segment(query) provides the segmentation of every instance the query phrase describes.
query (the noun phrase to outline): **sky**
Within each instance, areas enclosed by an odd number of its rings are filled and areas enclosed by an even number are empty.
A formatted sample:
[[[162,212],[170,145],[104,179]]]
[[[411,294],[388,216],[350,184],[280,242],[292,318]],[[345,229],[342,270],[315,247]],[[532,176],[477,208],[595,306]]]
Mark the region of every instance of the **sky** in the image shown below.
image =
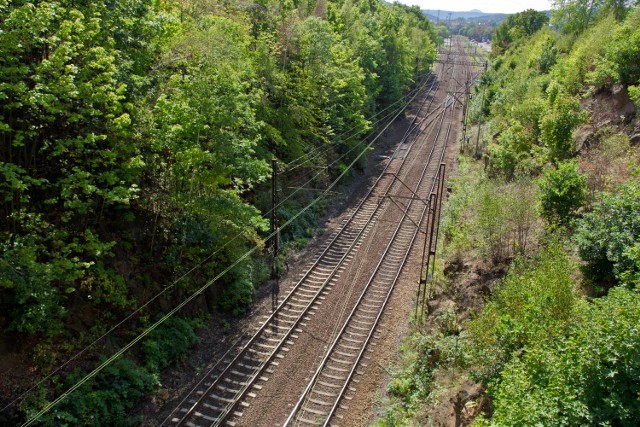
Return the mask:
[[[438,0],[397,0],[401,3],[409,5],[417,5],[422,9],[427,9],[455,11],[467,11],[477,9],[489,13],[516,13],[530,8],[541,11],[551,9],[551,0],[511,0],[507,2],[498,0],[448,0],[444,1]]]

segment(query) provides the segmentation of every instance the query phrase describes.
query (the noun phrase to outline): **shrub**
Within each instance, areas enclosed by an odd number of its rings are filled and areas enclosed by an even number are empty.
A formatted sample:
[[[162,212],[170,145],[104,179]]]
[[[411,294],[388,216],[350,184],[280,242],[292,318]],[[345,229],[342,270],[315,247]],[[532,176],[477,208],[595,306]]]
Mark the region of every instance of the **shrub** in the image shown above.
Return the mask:
[[[193,321],[177,317],[171,317],[161,325],[149,334],[147,338],[143,341],[142,348],[146,367],[152,372],[157,373],[171,363],[184,357],[189,351],[199,340],[194,331],[195,326]]]
[[[594,204],[593,211],[585,214],[578,224],[574,239],[582,259],[586,261],[585,271],[590,279],[600,283],[610,283],[625,277],[632,277],[640,272],[638,253],[635,249],[640,243],[640,218],[638,214],[640,210],[640,183],[637,178],[637,171],[636,176],[619,188],[617,192],[611,193],[603,193],[600,200]]]
[[[495,261],[500,261],[506,255],[505,251],[509,236],[509,230],[507,225],[508,217],[504,203],[504,197],[500,187],[496,186],[492,181],[486,181],[478,190],[476,228],[480,238],[480,243],[485,253],[490,256]]]
[[[557,168],[551,167],[545,170],[543,177],[539,180],[540,195],[540,199],[543,217],[551,224],[568,225],[575,215],[577,210],[584,204],[586,189],[586,178],[579,174],[576,161],[567,161],[559,164]]]
[[[605,18],[594,25],[591,30],[582,33],[572,46],[567,48],[567,56],[559,60],[550,73],[557,81],[561,83],[570,94],[577,94],[583,92],[583,88],[589,72],[594,69],[597,58],[603,52],[608,42],[612,39],[614,31],[616,27],[615,21],[611,18]],[[564,41],[561,38],[559,42]],[[565,41],[569,38],[564,38]]]
[[[513,358],[496,381],[488,389],[493,398],[494,410],[493,418],[484,425],[552,425],[561,426],[580,425],[629,426],[636,425],[640,415],[640,406],[636,397],[640,394],[640,384],[637,379],[640,372],[640,296],[637,291],[620,288],[611,291],[607,297],[596,299],[592,305],[582,307],[574,325],[566,336],[560,336],[546,345],[531,343],[524,351],[522,357]]]
[[[531,261],[520,260],[497,287],[495,292],[478,317],[472,320],[468,325],[472,353],[477,363],[476,376],[485,381],[495,380],[506,363],[521,352],[528,345],[542,345],[565,333],[574,318],[574,313],[578,300],[573,288],[570,263],[559,244],[551,244],[547,249],[541,252],[535,260]]]
[[[218,302],[220,308],[225,311],[232,312],[233,315],[239,315],[243,313],[245,309],[254,299],[254,288],[249,278],[245,277],[242,277],[225,286]]]
[[[636,85],[638,86],[629,86],[628,89],[630,97],[633,102],[637,108],[640,108],[640,85]]]
[[[52,410],[41,417],[38,423],[45,426],[56,426],[129,427],[137,424],[137,420],[130,418],[128,413],[137,401],[147,393],[153,390],[158,383],[155,376],[129,359],[124,358],[117,360],[104,369],[95,379],[89,381],[76,390]],[[77,372],[69,377],[68,386],[80,380],[84,374]]]
[[[613,38],[606,46],[603,54],[598,60],[596,69],[588,77],[590,82],[597,85],[604,85],[611,82],[611,81],[628,85],[632,85],[640,83],[640,30],[637,25],[640,25],[640,10],[636,10],[623,25],[616,28]]]
[[[541,137],[542,141],[548,149],[550,157],[554,161],[567,159],[571,157],[575,154],[575,149],[572,136],[574,128],[579,124],[584,122],[586,118],[586,114],[582,112],[577,98],[567,95],[562,87],[558,83],[553,83],[547,88],[548,98],[548,106],[540,121]]]

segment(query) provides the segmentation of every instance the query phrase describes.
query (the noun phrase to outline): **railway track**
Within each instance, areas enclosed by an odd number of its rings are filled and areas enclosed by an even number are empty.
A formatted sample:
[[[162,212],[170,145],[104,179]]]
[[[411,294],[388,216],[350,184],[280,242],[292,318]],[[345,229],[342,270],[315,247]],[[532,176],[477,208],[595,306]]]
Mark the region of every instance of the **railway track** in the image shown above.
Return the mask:
[[[304,319],[314,313],[314,307],[321,305],[325,294],[331,290],[335,278],[347,264],[363,238],[374,223],[381,208],[371,196],[375,189],[383,188],[387,191],[394,186],[394,175],[384,174],[379,176],[374,186],[355,208],[353,213],[337,231],[320,252],[313,263],[303,275],[276,310],[264,323],[232,360],[224,361],[225,369],[211,372],[206,380],[197,387],[166,424],[195,426],[220,424],[233,414],[235,405],[247,395],[251,395],[251,389],[256,387],[255,382],[261,378],[264,373],[270,374],[270,368],[278,365],[277,359],[283,357],[282,353],[287,351],[292,339],[297,338],[296,329],[305,326]],[[432,79],[426,83],[426,91],[432,90],[437,83],[437,79]]]
[[[397,281],[430,208],[426,201],[434,191],[439,181],[444,178],[440,173],[444,170],[440,167],[445,154],[453,121],[451,113],[453,104],[446,101],[442,112],[439,116],[440,120],[431,149],[417,183],[411,192],[415,197],[411,198],[379,262],[369,278],[365,287],[356,303],[307,386],[285,422],[284,426],[313,425],[327,426],[338,409],[343,399],[372,338]],[[444,120],[448,114],[449,120]]]
[[[410,199],[403,216],[379,264],[344,326],[318,370],[318,378],[327,376],[330,371],[343,372],[339,364],[347,362],[345,354],[349,354],[351,370],[342,388],[346,388],[369,341],[417,234],[427,208],[424,202],[435,185],[438,167],[446,148],[446,138],[436,138],[436,143],[431,148],[418,183],[411,190],[403,180],[416,162],[416,157],[411,158],[407,156],[417,142],[421,142],[420,133],[437,125],[439,137],[447,112],[455,102],[451,96],[438,98],[428,95],[437,88],[442,76],[436,76],[425,84],[423,102],[390,160],[371,188],[354,209],[352,213],[321,249],[313,262],[272,314],[241,349],[210,371],[162,425],[208,426],[225,424],[234,425],[234,420],[241,416],[248,397],[254,397],[278,366],[314,314],[338,282],[340,275],[349,264],[367,236],[376,225],[380,215],[393,205],[386,196],[401,195]],[[329,420],[336,409],[344,390],[336,395],[330,410],[325,407],[328,389],[314,389],[312,383],[320,387],[329,387],[324,380],[314,379],[288,422],[307,420],[313,423],[322,414],[309,415],[319,411]],[[431,179],[431,186],[423,185],[423,181]],[[365,326],[369,332],[363,333]]]

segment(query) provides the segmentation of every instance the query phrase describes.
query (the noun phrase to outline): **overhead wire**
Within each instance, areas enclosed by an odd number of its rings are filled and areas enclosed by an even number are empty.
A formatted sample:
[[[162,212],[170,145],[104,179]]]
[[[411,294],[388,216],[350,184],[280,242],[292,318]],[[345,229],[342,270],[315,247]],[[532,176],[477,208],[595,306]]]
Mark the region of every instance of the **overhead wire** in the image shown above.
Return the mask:
[[[299,161],[306,157],[315,156],[314,153],[318,151],[326,152],[338,142],[340,142],[339,138],[356,129],[359,125],[354,125],[354,126],[335,137],[333,139],[328,145],[322,146],[316,146],[309,151],[283,165],[286,172],[292,170],[304,165],[304,161],[310,161],[308,160]],[[388,106],[366,119],[369,120],[384,112],[402,101],[406,98],[410,98],[422,88],[426,79],[431,74],[430,72],[416,77],[416,80],[421,82],[407,94],[402,96]],[[375,121],[376,124],[394,114],[394,111]],[[342,140],[344,142],[358,135],[357,132]],[[365,139],[375,133],[375,128],[370,134],[365,137]],[[301,162],[296,165],[292,165],[296,162]]]
[[[112,362],[137,343],[215,282],[256,251],[259,246],[254,246],[238,258],[230,265],[157,321],[147,328],[135,338],[110,357],[53,401],[49,403],[40,411],[24,423],[23,427],[31,425],[39,418],[96,375]],[[0,410],[2,412],[13,405],[84,353],[154,301],[161,296],[219,252],[243,234],[239,233],[223,244],[223,246],[209,255],[165,288],[98,338],[81,350],[52,372]],[[283,224],[279,229],[284,229],[329,193],[354,165],[369,149],[380,136],[410,103],[418,93],[417,89],[410,98],[394,117],[342,172],[321,194]],[[273,231],[265,240],[272,239],[278,231]],[[341,156],[339,159],[345,156],[356,148],[358,144]],[[295,191],[282,201],[286,201],[301,188]],[[273,208],[262,216],[263,217],[273,212]]]
[[[31,425],[47,412],[88,381],[94,377],[107,366],[119,357],[181,309],[210,286],[247,258],[257,250],[259,246],[255,246],[247,251],[219,273],[212,279],[199,288],[179,304],[153,324],[145,329],[131,341],[72,386],[51,402],[46,405],[37,413],[24,423],[21,427],[27,427]],[[285,228],[316,204],[332,190],[337,184],[349,171],[358,160],[364,155],[380,136],[393,122],[392,119],[379,133],[358,155],[341,173],[321,194],[283,224],[280,229]],[[279,232],[275,229],[266,239],[271,239]],[[401,110],[396,115],[393,120],[398,117],[403,110]]]
[[[206,374],[203,375],[201,379],[178,405],[179,408],[184,402],[200,385],[205,379],[209,377],[211,373],[215,370],[217,366],[224,357],[223,357],[208,370]],[[384,129],[379,132],[377,137],[363,150],[356,160],[350,164],[346,171],[339,177],[336,179],[338,180],[346,173],[364,152],[366,152],[369,148],[397,117],[398,117],[399,113],[396,113],[396,115],[391,122],[386,125]],[[404,109],[410,104],[417,94],[417,90],[414,95],[406,102]],[[175,410],[169,414],[161,424],[164,425],[172,415]],[[420,83],[419,89],[425,88],[427,83],[426,80]],[[325,194],[330,190],[330,188],[325,190]],[[311,180],[307,181],[307,184],[314,179],[313,177]],[[348,151],[353,151],[354,147],[353,147]],[[225,355],[228,354],[231,349],[229,349]],[[285,202],[286,198],[279,203]],[[319,199],[325,195],[322,195],[318,199]],[[285,225],[289,224],[287,222]],[[318,176],[319,174],[314,175]]]

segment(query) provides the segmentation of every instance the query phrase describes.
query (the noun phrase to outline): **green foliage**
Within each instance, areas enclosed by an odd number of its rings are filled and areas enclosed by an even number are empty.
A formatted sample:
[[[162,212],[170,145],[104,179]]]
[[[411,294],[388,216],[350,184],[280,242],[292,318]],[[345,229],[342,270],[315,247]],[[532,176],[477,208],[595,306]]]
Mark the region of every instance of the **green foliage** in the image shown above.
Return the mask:
[[[640,368],[640,299],[637,291],[621,288],[613,290],[609,295],[581,308],[575,323],[565,336],[560,336],[546,345],[534,343],[528,345],[522,356],[511,360],[500,377],[489,389],[493,397],[494,411],[492,419],[482,425],[634,425],[640,415],[640,409],[637,399],[640,389],[637,379]]]
[[[602,54],[598,59],[596,68],[593,72],[589,74],[589,81],[594,84],[600,86],[614,82],[629,85],[640,84],[640,9],[638,9],[626,20],[624,24],[616,27],[611,40],[606,45]]]
[[[569,159],[575,155],[575,147],[573,143],[573,131],[576,126],[586,120],[586,114],[581,111],[579,102],[577,98],[567,95],[560,86],[552,83],[547,90],[548,98],[548,108],[540,122],[541,138],[543,142],[549,150],[549,155],[553,161]]]
[[[616,26],[615,19],[608,17],[596,23],[590,30],[583,33],[567,48],[566,56],[562,57],[553,68],[551,72],[553,78],[561,84],[569,94],[578,94],[584,92],[584,86],[588,81],[588,75],[596,66],[598,59],[613,36]]]
[[[61,329],[61,319],[64,314],[64,309],[60,304],[60,297],[50,285],[53,276],[51,264],[38,263],[38,256],[44,249],[36,236],[26,236],[16,240],[10,245],[4,242],[0,246],[2,254],[0,258],[0,292],[4,292],[7,297],[4,303],[8,305],[11,321],[8,326],[9,330],[31,333],[42,332],[53,335]]]
[[[635,104],[636,108],[640,108],[640,86],[629,86],[628,89],[630,97],[634,104]]]
[[[494,54],[499,54],[509,47],[512,43],[522,38],[533,34],[549,22],[549,18],[545,13],[536,11],[533,9],[528,9],[510,16],[496,27],[492,40],[492,48]]]
[[[223,310],[232,312],[235,315],[239,315],[243,313],[245,309],[254,299],[254,288],[252,283],[246,278],[240,278],[242,279],[236,280],[224,288],[223,293],[218,302],[219,307]]]
[[[519,260],[498,287],[478,317],[471,321],[468,327],[472,350],[478,361],[477,372],[478,377],[486,381],[498,378],[502,369],[512,358],[516,357],[528,346],[543,346],[566,332],[572,322],[579,299],[574,291],[571,276],[571,265],[559,244],[553,244],[548,248],[541,252],[534,261]]]
[[[130,359],[118,359],[107,367],[94,379],[90,380],[70,395],[58,405],[39,419],[36,425],[51,426],[112,426],[125,427],[135,425],[137,421],[127,414],[137,401],[152,390],[158,385],[157,378],[145,369],[138,366]],[[82,378],[82,373],[77,372],[69,377],[70,385]],[[31,408],[28,412],[35,410]]]
[[[573,35],[580,34],[600,20],[610,15],[618,21],[622,21],[625,17],[632,6],[638,6],[637,2],[631,2],[616,0],[553,0],[553,5],[551,22],[560,28],[563,33]]]
[[[458,258],[476,249],[479,255],[490,257],[494,262],[499,262],[512,255],[527,253],[528,247],[535,229],[536,215],[535,207],[536,189],[530,180],[523,178],[506,183],[488,178],[482,174],[478,164],[474,164],[464,157],[460,156],[460,175],[452,180],[453,191],[444,207],[440,229],[443,236],[447,253]]]
[[[498,143],[489,146],[489,150],[492,160],[492,168],[499,171],[508,179],[512,179],[516,176],[517,170],[525,161],[530,156],[531,144],[531,138],[526,129],[520,122],[515,120],[498,136]]]
[[[173,362],[181,360],[199,340],[194,331],[198,323],[183,318],[175,317],[171,317],[149,334],[142,344],[142,351],[144,356],[146,368],[151,372],[156,374]]]
[[[557,168],[551,167],[547,168],[539,181],[541,209],[542,216],[551,224],[568,225],[575,216],[578,209],[582,207],[585,201],[586,191],[586,178],[579,173],[576,161],[566,161],[558,164]]]
[[[589,277],[597,282],[610,283],[615,279],[622,279],[633,280],[638,277],[639,268],[638,247],[640,243],[640,222],[638,215],[640,207],[640,184],[637,179],[637,172],[636,179],[632,179],[614,192],[601,194],[600,199],[595,203],[591,212],[586,213],[578,223],[574,239],[582,259],[586,261],[585,271]]]
[[[508,239],[508,230],[505,225],[508,218],[507,211],[502,203],[503,197],[495,197],[502,193],[498,190],[498,186],[494,186],[491,182],[485,181],[483,186],[477,189],[479,194],[477,198],[477,215],[476,226],[483,249],[484,253],[491,256],[494,261],[499,261],[504,257],[505,253],[506,240]]]
[[[436,401],[439,390],[435,381],[439,371],[443,372],[447,369],[463,368],[470,363],[470,356],[466,349],[464,342],[467,337],[460,330],[455,309],[451,308],[438,317],[434,327],[427,335],[417,331],[412,335],[406,338],[401,347],[402,359],[402,365],[394,374],[394,378],[388,385],[388,391],[391,401],[387,406],[385,417],[379,419],[376,426],[386,426],[405,425],[420,412],[421,407],[427,402]]]
[[[260,192],[270,173],[267,161],[274,155],[288,161],[313,150],[318,152],[300,171],[303,176],[350,150],[373,127],[365,117],[378,111],[383,102],[395,102],[417,75],[427,72],[435,56],[436,31],[418,8],[372,2],[331,2],[326,5],[327,20],[307,4],[277,2],[250,12],[232,3],[214,12],[201,2],[185,5],[147,0],[78,3],[65,0],[57,2],[3,2],[0,43],[0,232],[3,256],[2,308],[13,313],[10,328],[19,332],[56,334],[69,305],[69,296],[118,310],[132,305],[139,292],[129,272],[161,265],[169,282],[238,233],[242,235],[202,268],[211,272],[256,244],[260,246],[268,224],[261,216]],[[227,296],[238,290],[241,296],[224,299],[243,305],[251,300],[249,291],[257,279],[246,268],[228,283]],[[341,162],[348,165],[357,150]],[[307,199],[293,201],[298,207]]]
[[[476,185],[477,181],[474,178],[471,173],[472,164],[467,157],[459,156],[458,161],[459,175],[449,178],[449,184],[453,190],[447,198],[443,207],[439,230],[443,237],[444,241],[444,250],[458,258],[469,249],[471,248],[471,240],[469,234],[469,224],[465,219],[465,215],[470,206],[473,202],[473,194],[472,190]]]

